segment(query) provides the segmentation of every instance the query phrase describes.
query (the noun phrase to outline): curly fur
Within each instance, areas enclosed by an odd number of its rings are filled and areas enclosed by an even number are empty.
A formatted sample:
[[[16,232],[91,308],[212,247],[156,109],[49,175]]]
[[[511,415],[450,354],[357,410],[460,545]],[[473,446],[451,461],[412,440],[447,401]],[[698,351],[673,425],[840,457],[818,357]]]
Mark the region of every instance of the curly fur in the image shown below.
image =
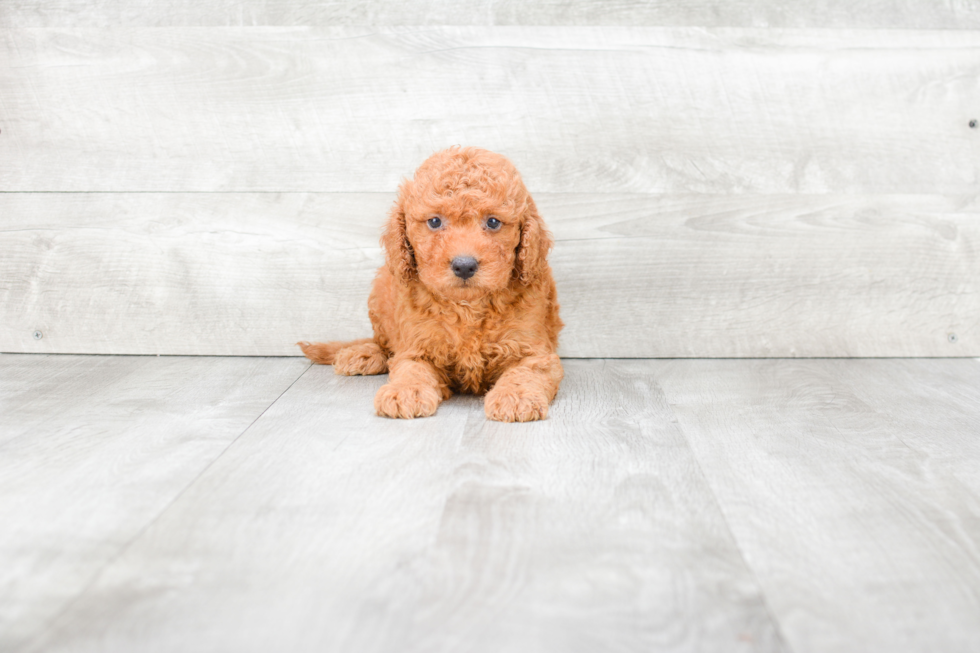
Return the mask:
[[[369,313],[375,337],[351,342],[299,343],[305,355],[316,363],[333,364],[338,375],[390,373],[389,382],[378,390],[374,409],[381,416],[408,418],[431,415],[454,392],[485,394],[485,411],[490,420],[527,421],[545,418],[564,374],[555,348],[561,327],[555,286],[547,257],[553,242],[516,168],[505,157],[482,149],[455,147],[435,154],[421,165],[412,179],[403,182],[381,239],[386,261],[375,278],[369,300]],[[450,269],[454,257],[474,257],[479,263],[475,276],[464,281]],[[494,216],[502,225],[494,231],[486,221]],[[427,221],[438,216],[442,224],[434,230]]]

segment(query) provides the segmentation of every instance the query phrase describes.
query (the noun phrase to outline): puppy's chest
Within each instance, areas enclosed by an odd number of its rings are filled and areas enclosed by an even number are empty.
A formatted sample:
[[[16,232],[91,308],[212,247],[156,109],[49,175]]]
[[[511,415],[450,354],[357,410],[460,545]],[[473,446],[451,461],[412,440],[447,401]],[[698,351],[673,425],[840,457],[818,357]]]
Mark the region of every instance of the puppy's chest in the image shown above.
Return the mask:
[[[449,378],[450,383],[456,391],[482,393],[488,390],[506,367],[520,358],[520,345],[507,338],[498,320],[485,318],[445,322],[436,332],[437,336],[432,343],[433,361]]]

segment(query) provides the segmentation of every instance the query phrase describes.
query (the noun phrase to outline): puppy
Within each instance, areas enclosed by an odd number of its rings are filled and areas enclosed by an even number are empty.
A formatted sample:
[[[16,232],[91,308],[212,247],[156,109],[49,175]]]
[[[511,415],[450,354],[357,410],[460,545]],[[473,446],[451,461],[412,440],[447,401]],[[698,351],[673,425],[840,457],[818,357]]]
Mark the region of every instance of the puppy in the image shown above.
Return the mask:
[[[351,342],[298,343],[306,356],[316,363],[333,364],[338,375],[390,374],[388,383],[380,388],[373,403],[377,414],[397,419],[434,415],[440,403],[456,392],[486,395],[484,403],[488,419],[509,422],[545,419],[564,374],[556,349],[558,334],[562,327],[554,282],[546,257],[553,242],[515,166],[501,155],[482,149],[456,147],[435,154],[421,165],[412,179],[403,181],[381,240],[387,262],[377,273],[369,299],[369,314],[375,337]]]

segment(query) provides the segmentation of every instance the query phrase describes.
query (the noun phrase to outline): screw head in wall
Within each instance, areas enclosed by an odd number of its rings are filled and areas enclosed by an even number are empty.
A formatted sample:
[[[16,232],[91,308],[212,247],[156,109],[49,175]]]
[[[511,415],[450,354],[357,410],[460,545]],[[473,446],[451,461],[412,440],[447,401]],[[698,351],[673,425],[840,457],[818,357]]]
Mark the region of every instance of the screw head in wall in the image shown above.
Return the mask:
[[[955,344],[958,340],[958,336],[954,333],[950,333],[949,335],[948,333],[948,340],[951,344]]]
[[[39,330],[35,330],[33,333],[33,337],[35,340],[39,340],[43,338],[43,333]]]
[[[975,129],[978,127],[978,120],[976,119],[971,119],[968,124],[970,128]]]

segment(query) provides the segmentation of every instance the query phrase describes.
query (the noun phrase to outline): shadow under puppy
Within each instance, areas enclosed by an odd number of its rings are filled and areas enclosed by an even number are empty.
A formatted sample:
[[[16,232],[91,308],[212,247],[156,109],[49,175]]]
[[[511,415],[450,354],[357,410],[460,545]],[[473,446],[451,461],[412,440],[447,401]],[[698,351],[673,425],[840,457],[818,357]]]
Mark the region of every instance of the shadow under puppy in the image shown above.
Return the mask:
[[[544,419],[564,374],[556,351],[558,334],[562,327],[553,277],[546,258],[553,242],[516,168],[507,158],[484,149],[455,147],[435,154],[420,166],[412,180],[404,180],[381,240],[387,263],[377,273],[369,299],[369,314],[375,337],[350,342],[298,343],[307,357],[317,363],[333,364],[338,375],[390,374],[389,382],[378,390],[374,404],[377,415],[404,418],[429,416],[454,392],[485,394],[485,412],[489,419],[511,422]]]

